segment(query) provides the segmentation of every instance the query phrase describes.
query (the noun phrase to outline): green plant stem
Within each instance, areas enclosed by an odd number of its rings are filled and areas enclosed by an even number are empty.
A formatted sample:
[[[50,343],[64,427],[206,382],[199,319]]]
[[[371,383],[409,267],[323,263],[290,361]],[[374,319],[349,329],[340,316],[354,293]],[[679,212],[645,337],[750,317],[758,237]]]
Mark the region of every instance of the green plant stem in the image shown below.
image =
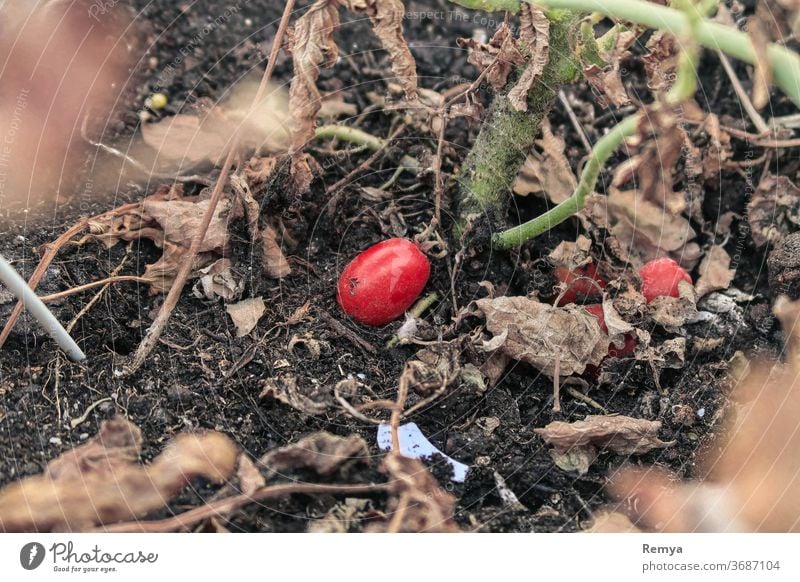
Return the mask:
[[[585,206],[586,200],[593,191],[600,172],[606,161],[616,150],[625,138],[633,134],[636,130],[640,118],[638,114],[624,119],[596,143],[581,175],[579,183],[575,191],[569,198],[543,214],[525,223],[495,235],[492,240],[494,247],[500,249],[508,249],[518,245],[549,230],[577,213]]]
[[[375,152],[387,147],[388,143],[385,139],[375,136],[357,128],[341,125],[324,125],[316,128],[315,133],[315,138],[320,139],[336,139],[360,146],[365,147],[371,151]],[[411,170],[416,172],[420,170],[420,164],[416,159],[408,155],[404,155],[400,161],[401,165],[397,171],[407,170]],[[392,180],[396,179],[395,175]]]
[[[408,312],[409,315],[414,318],[420,318],[439,298],[438,292],[432,292],[416,302]],[[390,349],[396,346],[400,341],[398,336],[394,335],[387,343],[386,348]]]
[[[525,157],[533,145],[544,119],[551,108],[562,85],[578,78],[579,68],[572,44],[578,20],[576,15],[563,11],[553,11],[547,15],[550,20],[550,37],[549,60],[540,78],[529,93],[527,99],[528,111],[517,111],[512,105],[505,91],[495,97],[482,124],[481,131],[463,165],[458,202],[458,218],[455,228],[456,236],[460,236],[472,217],[486,217],[492,228],[505,223],[506,212],[510,198],[510,186]]]
[[[756,64],[758,58],[749,35],[732,27],[702,19],[697,22],[693,31],[690,18],[681,11],[641,0],[531,0],[532,4],[543,8],[575,10],[581,12],[600,12],[611,18],[625,20],[670,33],[680,38],[691,36],[702,46],[722,52],[751,64]],[[767,56],[775,82],[792,100],[796,105],[800,107],[800,57],[794,52],[775,43],[767,46]]]
[[[342,125],[324,125],[316,128],[314,136],[318,139],[338,139],[353,144],[365,146],[372,151],[377,151],[386,146],[385,140],[375,136],[356,128]]]

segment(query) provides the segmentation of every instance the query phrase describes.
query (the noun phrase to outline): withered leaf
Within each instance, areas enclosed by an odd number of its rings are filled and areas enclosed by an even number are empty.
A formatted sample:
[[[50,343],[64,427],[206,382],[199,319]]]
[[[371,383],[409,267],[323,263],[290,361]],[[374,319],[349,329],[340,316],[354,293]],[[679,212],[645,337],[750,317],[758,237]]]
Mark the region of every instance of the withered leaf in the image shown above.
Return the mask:
[[[760,182],[747,207],[747,216],[751,230],[751,235],[757,247],[761,247],[769,243],[775,244],[784,236],[790,232],[798,229],[800,225],[800,189],[796,186],[785,176],[778,176],[768,173]]]
[[[124,520],[139,518],[163,506],[192,480],[201,477],[220,483],[232,476],[238,452],[234,444],[224,435],[214,432],[178,435],[150,465],[137,465],[132,458],[141,444],[138,429],[126,421],[116,418],[102,427],[100,434],[91,441],[52,462],[45,473],[11,484],[0,492],[0,531],[12,532],[31,531],[79,531]]]
[[[291,272],[291,268],[285,256],[277,239],[277,231],[270,225],[265,225],[262,231],[262,264],[264,272],[269,276],[275,278],[282,278],[288,276]]]
[[[635,190],[623,191],[612,189],[607,200],[607,206],[612,232],[636,262],[638,266],[665,254],[688,266],[700,256],[699,248],[696,244],[690,245],[696,234],[688,220],[682,216],[665,211],[664,207],[642,197]]]
[[[585,420],[570,423],[559,421],[553,422],[543,428],[533,429],[549,444],[554,446],[553,452],[557,463],[560,457],[581,455],[591,463],[595,459],[599,449],[607,450],[622,455],[642,454],[658,448],[663,448],[673,445],[674,441],[669,442],[661,441],[657,436],[661,426],[661,421],[651,421],[623,416],[587,416]],[[589,464],[574,463],[581,473],[585,473]]]
[[[640,533],[642,530],[635,526],[625,514],[619,512],[607,510],[601,510],[595,514],[589,527],[584,530],[585,533]]]
[[[352,461],[365,462],[369,457],[368,447],[364,439],[357,435],[343,437],[323,431],[319,431],[309,435],[290,445],[269,451],[260,460],[261,465],[276,473],[282,473],[304,469],[309,469],[322,476],[330,476],[337,472],[344,464]]]
[[[328,410],[332,403],[332,396],[327,393],[321,393],[318,388],[302,389],[298,387],[297,377],[290,375],[285,375],[280,377],[265,379],[259,398],[273,398],[301,412],[312,415],[321,414]]]
[[[239,490],[246,495],[250,495],[255,491],[266,485],[266,481],[258,468],[246,453],[240,453],[236,473],[239,483]]]
[[[513,108],[519,111],[528,111],[528,93],[533,86],[540,78],[549,60],[550,23],[544,12],[526,3],[522,3],[520,11],[520,42],[529,58],[529,62],[515,85],[508,93],[508,98]]]
[[[598,365],[608,352],[609,340],[600,329],[597,319],[581,309],[571,305],[564,308],[556,307],[524,297],[501,297],[494,299],[481,299],[476,302],[477,307],[486,316],[486,328],[495,336],[485,348],[498,349],[512,358],[529,363],[552,377],[555,373],[556,362],[558,358],[560,375],[565,376],[575,373],[583,373],[587,364]]]
[[[456,501],[455,497],[441,488],[438,482],[418,459],[414,459],[392,452],[387,455],[380,466],[381,471],[387,474],[392,497],[388,505],[387,514],[399,516],[402,520],[371,523],[365,530],[371,532],[395,531],[400,532],[429,532],[452,533],[461,531],[453,518]],[[402,513],[397,510],[402,506],[406,508]]]
[[[147,265],[144,276],[151,281],[151,289],[153,293],[165,292],[169,290],[189,248],[197,235],[210,202],[210,192],[205,192],[197,196],[183,196],[183,185],[162,185],[151,195],[142,200],[136,208],[92,224],[89,238],[98,240],[110,247],[120,241],[131,241],[146,237],[163,249],[162,257],[155,263]],[[213,264],[229,250],[229,224],[243,216],[243,209],[238,199],[225,197],[218,204],[201,244],[193,266],[195,277],[199,270]]]
[[[727,289],[734,277],[735,271],[730,269],[731,257],[722,246],[714,245],[708,250],[699,267],[699,277],[695,287],[696,287],[698,297],[702,297],[714,291]]]
[[[249,334],[256,326],[260,319],[266,311],[266,307],[262,297],[258,296],[253,298],[246,299],[239,302],[227,305],[226,310],[234,324],[236,328],[236,337],[243,337]]]
[[[493,89],[498,90],[504,87],[514,66],[525,62],[525,58],[519,50],[510,27],[504,22],[497,30],[488,44],[480,43],[474,39],[467,39],[461,38],[457,39],[458,46],[469,49],[468,62],[474,65],[483,73],[486,80]]]
[[[410,101],[416,99],[418,90],[417,81],[416,64],[403,34],[402,25],[405,12],[405,7],[402,0],[341,0],[341,2],[351,10],[361,10],[366,12],[373,26],[373,31],[384,49],[389,55],[392,71],[403,89],[406,99]]]
[[[542,148],[542,155],[535,152],[528,155],[515,180],[513,190],[516,194],[525,196],[531,193],[543,193],[553,204],[558,204],[564,201],[572,195],[577,185],[577,180],[564,153],[565,144],[562,138],[555,135],[546,128],[543,133],[543,138],[536,143]]]

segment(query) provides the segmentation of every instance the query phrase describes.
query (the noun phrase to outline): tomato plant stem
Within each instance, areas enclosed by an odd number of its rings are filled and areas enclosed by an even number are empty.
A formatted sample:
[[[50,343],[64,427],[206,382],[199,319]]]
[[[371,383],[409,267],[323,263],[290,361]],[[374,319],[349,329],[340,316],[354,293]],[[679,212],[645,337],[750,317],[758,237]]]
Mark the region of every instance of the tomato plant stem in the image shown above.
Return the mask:
[[[623,120],[598,141],[594,147],[590,157],[584,168],[577,188],[569,198],[543,214],[527,222],[497,234],[493,238],[492,242],[495,248],[507,249],[520,244],[549,230],[574,215],[584,207],[587,197],[592,193],[601,169],[610,156],[614,153],[624,139],[634,133],[640,119],[640,115],[634,115]]]

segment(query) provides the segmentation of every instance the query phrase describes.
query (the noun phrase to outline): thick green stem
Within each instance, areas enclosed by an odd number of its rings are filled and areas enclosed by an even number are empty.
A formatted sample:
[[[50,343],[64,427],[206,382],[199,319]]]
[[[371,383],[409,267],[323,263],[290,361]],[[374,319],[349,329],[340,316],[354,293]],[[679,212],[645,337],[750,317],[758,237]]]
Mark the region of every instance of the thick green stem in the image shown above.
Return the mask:
[[[528,95],[528,110],[524,112],[517,111],[512,105],[505,92],[496,96],[488,111],[480,133],[464,164],[460,184],[459,206],[457,232],[464,228],[468,219],[473,216],[487,217],[492,226],[504,224],[507,207],[510,199],[510,186],[524,159],[532,146],[561,86],[577,78],[579,70],[571,43],[577,23],[577,16],[563,11],[555,11],[547,16],[551,19],[549,61],[540,78]]]
[[[550,210],[530,221],[495,235],[492,240],[494,248],[507,249],[518,245],[549,230],[579,212],[584,206],[588,197],[593,191],[600,172],[606,161],[616,150],[625,138],[634,133],[640,119],[640,115],[634,115],[623,120],[595,144],[590,157],[583,171],[578,185],[572,196]]]

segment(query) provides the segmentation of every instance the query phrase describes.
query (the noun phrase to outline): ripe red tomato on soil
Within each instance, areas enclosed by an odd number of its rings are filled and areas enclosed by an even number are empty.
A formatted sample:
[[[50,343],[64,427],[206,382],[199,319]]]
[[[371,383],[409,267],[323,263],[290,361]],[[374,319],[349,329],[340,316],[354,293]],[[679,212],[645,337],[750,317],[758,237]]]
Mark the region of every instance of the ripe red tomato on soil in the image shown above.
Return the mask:
[[[557,280],[565,285],[566,289],[557,304],[559,307],[570,303],[574,303],[581,298],[586,298],[590,299],[599,297],[602,293],[602,289],[606,287],[606,281],[599,276],[597,272],[597,268],[594,262],[571,271],[565,267],[561,266],[554,268],[554,274]]]
[[[624,335],[624,344],[622,348],[618,348],[612,344],[609,347],[608,355],[617,358],[621,358],[632,355],[634,353],[637,342],[636,337],[632,332]],[[584,305],[584,309],[599,320],[599,324],[604,333],[608,334],[608,329],[605,322],[603,308],[601,304]]]
[[[653,260],[644,265],[639,271],[642,281],[641,291],[648,303],[657,297],[662,296],[679,297],[678,283],[682,280],[692,284],[692,280],[689,274],[674,260],[666,257]]]
[[[410,240],[399,238],[392,238],[376,244],[356,256],[344,269],[339,279],[337,289],[337,301],[345,313],[354,319],[367,325],[378,326],[386,325],[404,314],[419,296],[427,283],[430,273],[430,264],[426,256]]]

